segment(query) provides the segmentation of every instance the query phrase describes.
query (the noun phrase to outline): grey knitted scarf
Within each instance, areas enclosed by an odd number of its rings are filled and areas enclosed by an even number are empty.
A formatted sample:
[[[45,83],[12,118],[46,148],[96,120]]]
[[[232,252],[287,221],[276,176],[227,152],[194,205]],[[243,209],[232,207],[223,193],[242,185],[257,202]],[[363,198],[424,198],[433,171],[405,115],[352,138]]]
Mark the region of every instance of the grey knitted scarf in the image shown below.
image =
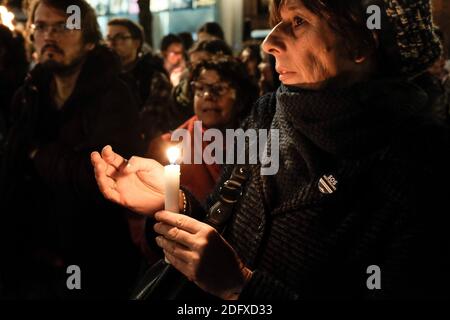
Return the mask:
[[[358,84],[350,88],[339,90],[308,91],[290,87],[282,86],[278,89],[276,110],[270,129],[278,129],[280,137],[280,169],[276,176],[265,179],[265,184],[272,184],[276,193],[275,199],[278,204],[288,201],[306,185],[324,173],[330,160],[350,158],[358,158],[387,144],[396,130],[401,130],[402,123],[409,117],[423,110],[427,98],[426,94],[417,87],[407,82],[394,80],[390,81],[383,80]]]

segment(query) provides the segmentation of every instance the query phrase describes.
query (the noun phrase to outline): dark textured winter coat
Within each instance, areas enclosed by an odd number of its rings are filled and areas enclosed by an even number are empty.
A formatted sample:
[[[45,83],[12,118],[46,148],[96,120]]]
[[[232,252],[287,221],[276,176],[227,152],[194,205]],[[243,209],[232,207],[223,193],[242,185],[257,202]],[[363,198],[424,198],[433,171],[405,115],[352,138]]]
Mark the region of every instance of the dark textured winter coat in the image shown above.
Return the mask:
[[[138,119],[138,109],[129,89],[119,77],[120,68],[118,62],[108,49],[99,46],[89,54],[83,66],[73,93],[60,110],[54,106],[49,93],[52,74],[39,65],[34,68],[13,102],[13,124],[7,139],[5,160],[2,166],[1,205],[2,250],[7,258],[0,262],[7,284],[7,296],[27,298],[81,297],[86,298],[127,297],[127,289],[135,279],[138,257],[130,238],[126,217],[123,209],[106,201],[98,190],[90,160],[91,152],[101,150],[107,143],[126,157],[139,152]],[[82,290],[68,291],[66,285],[66,268],[70,265],[80,265]],[[31,158],[31,152],[36,149],[37,153]]]
[[[266,95],[260,99],[247,123],[246,128],[280,129],[280,169],[276,176],[260,176],[260,165],[250,166],[251,174],[224,235],[246,265],[255,272],[239,297],[243,300],[300,299],[443,298],[449,298],[450,274],[450,249],[448,204],[449,158],[450,137],[448,128],[439,125],[424,111],[427,99],[426,94],[419,88],[407,82],[384,79],[357,85],[345,90],[307,91],[281,87],[277,93]],[[331,175],[337,181],[336,190],[331,193],[327,192],[320,180]],[[373,290],[374,279],[372,265],[381,269],[381,289]],[[191,199],[192,215],[202,219],[202,209]],[[229,178],[232,167],[226,165],[222,180]],[[210,198],[210,205],[217,201],[219,188]]]

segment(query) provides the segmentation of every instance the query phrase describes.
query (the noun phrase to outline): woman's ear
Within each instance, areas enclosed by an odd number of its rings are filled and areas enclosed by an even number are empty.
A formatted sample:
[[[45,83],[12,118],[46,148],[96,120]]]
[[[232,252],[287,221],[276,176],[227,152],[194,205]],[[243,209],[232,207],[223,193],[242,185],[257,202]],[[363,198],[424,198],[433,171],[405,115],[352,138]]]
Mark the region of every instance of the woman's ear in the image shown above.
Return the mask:
[[[355,63],[359,64],[364,62],[365,61],[367,57],[364,55],[356,55],[354,59]]]
[[[356,64],[360,64],[364,62],[367,58],[369,54],[369,50],[366,48],[362,47],[358,47],[353,50],[352,59]]]
[[[373,31],[374,32],[371,32],[373,40],[368,44],[364,46],[359,46],[353,49],[352,55],[352,59],[355,63],[359,64],[364,62],[368,57],[372,56],[379,47],[380,45],[379,35],[377,32]]]

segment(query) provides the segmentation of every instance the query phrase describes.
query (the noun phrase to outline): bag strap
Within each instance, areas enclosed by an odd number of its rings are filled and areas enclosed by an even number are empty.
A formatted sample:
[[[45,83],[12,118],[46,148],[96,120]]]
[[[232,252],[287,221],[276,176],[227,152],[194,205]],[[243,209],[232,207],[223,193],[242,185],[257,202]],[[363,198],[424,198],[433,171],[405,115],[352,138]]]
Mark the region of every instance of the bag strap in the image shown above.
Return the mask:
[[[212,226],[219,232],[223,232],[228,221],[232,215],[234,206],[242,195],[244,185],[248,178],[249,174],[248,168],[241,166],[235,166],[230,177],[219,189],[219,200],[211,207],[206,217],[204,222]]]

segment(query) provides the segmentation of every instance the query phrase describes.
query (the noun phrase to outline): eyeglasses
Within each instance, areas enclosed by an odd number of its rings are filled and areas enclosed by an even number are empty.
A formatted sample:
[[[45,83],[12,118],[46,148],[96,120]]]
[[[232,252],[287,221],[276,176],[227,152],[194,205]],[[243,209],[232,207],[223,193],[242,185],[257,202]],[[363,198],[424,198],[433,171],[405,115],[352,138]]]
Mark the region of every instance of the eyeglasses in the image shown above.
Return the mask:
[[[47,32],[52,33],[59,36],[72,31],[71,29],[67,28],[67,26],[65,22],[62,22],[53,24],[40,23],[36,23],[31,25],[31,31],[32,31],[34,35],[42,35],[46,33]]]
[[[120,33],[112,37],[108,36],[106,37],[106,41],[109,42],[113,43],[114,42],[118,42],[125,41],[125,40],[133,38],[131,35],[120,34]]]
[[[179,56],[183,55],[183,52],[181,51],[169,51],[168,54],[174,56]]]
[[[225,84],[218,84],[214,85],[206,84],[199,82],[193,81],[192,83],[191,81],[191,86],[196,96],[200,97],[204,97],[207,93],[211,96],[218,98],[225,95],[230,89],[230,86]]]

